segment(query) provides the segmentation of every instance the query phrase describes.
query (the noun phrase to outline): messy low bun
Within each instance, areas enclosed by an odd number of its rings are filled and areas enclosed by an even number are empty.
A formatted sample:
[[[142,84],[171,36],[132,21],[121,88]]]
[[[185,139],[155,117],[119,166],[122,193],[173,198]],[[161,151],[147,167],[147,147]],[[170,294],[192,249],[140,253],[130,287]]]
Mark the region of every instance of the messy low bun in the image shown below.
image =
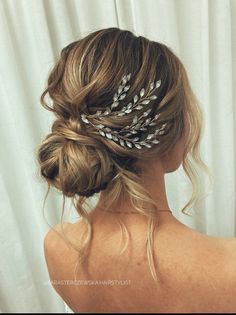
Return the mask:
[[[77,195],[89,197],[98,192],[106,188],[108,184],[116,174],[116,168],[107,151],[97,142],[87,135],[83,135],[80,126],[79,121],[74,119],[64,120],[66,119],[56,119],[52,126],[52,133],[46,136],[41,145],[38,152],[38,157],[41,168],[41,174],[49,183],[61,191],[65,196],[70,197]]]

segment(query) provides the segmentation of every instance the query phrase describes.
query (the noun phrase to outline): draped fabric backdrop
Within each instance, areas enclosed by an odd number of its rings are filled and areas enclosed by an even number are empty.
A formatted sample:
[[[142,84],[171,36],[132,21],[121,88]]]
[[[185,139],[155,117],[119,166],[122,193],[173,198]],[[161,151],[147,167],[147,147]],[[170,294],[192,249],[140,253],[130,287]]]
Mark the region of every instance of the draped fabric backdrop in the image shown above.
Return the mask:
[[[1,146],[0,163],[1,167],[0,188],[1,195],[0,230],[0,312],[64,312],[64,303],[50,285],[43,254],[43,239],[48,227],[43,218],[42,208],[47,186],[40,178],[35,158],[36,147],[49,131],[53,116],[40,106],[39,97],[45,86],[48,73],[63,47],[97,29],[116,26],[164,43],[171,47],[183,62],[187,70],[192,87],[201,104],[205,120],[205,124],[201,147],[202,156],[212,171],[215,177],[214,187],[207,197],[200,200],[194,207],[193,217],[189,217],[181,213],[181,209],[189,198],[191,191],[189,183],[181,167],[177,172],[166,176],[168,198],[174,214],[179,220],[205,234],[223,237],[234,237],[236,224],[235,207],[235,186],[236,174],[234,161],[236,146],[235,126],[236,104],[235,93],[236,79],[236,0],[77,0],[76,0],[0,0],[0,75],[0,136]],[[59,222],[62,204],[62,198],[59,192],[52,190],[47,201],[45,209],[46,220],[52,225]],[[208,184],[207,177],[201,172],[201,190],[203,196]],[[66,204],[70,220],[77,219],[69,199]],[[93,198],[90,206],[95,205],[97,199]]]

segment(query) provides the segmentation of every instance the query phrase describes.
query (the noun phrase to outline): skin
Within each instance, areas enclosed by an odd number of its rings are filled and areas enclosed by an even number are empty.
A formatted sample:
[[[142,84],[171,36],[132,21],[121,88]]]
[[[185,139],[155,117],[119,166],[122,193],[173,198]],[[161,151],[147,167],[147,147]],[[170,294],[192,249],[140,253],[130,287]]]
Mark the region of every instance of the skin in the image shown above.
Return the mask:
[[[145,248],[145,240],[147,221],[145,217],[134,214],[118,214],[126,224],[130,234],[131,241],[126,252],[120,256],[115,256],[119,253],[120,231],[116,218],[117,214],[101,212],[99,208],[102,204],[103,193],[97,206],[90,215],[94,230],[89,260],[85,265],[88,271],[81,266],[78,270],[77,279],[109,280],[128,280],[128,285],[92,285],[78,284],[78,293],[73,285],[59,285],[53,284],[54,288],[74,312],[142,312],[146,313],[187,312],[210,312],[215,313],[236,311],[236,239],[220,238],[201,234],[183,224],[175,218],[168,204],[164,178],[165,174],[176,170],[182,163],[184,139],[181,139],[169,155],[157,160],[147,168],[143,180],[144,184],[158,202],[160,209],[170,210],[166,212],[159,212],[158,219],[158,229],[155,234],[154,242],[155,258],[158,263],[158,281],[156,285],[152,280],[149,269]],[[78,253],[51,229],[45,237],[44,246],[45,256],[51,280],[74,280],[73,270],[78,260]],[[74,244],[80,244],[81,235],[85,228],[85,222],[81,221],[74,224],[65,224],[64,228],[67,238]],[[132,211],[131,206],[125,202],[121,208],[112,210],[125,211]],[[61,227],[56,225],[56,230],[61,234]]]

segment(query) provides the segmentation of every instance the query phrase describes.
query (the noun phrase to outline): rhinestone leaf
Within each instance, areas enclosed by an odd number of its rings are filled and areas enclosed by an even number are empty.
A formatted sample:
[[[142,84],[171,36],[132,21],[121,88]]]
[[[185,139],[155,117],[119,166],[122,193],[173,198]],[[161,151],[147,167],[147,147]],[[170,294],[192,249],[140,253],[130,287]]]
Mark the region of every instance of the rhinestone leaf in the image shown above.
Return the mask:
[[[112,139],[112,135],[110,133],[106,133],[106,137],[109,139]]]
[[[158,80],[156,83],[156,88],[159,88],[161,84],[161,80]]]
[[[145,89],[143,87],[140,92],[140,97],[142,97],[145,93]]]
[[[130,86],[129,84],[129,86],[125,86],[124,91],[125,92],[129,90]]]
[[[150,87],[150,92],[154,87],[155,83],[153,82],[151,82]]]
[[[118,112],[118,116],[124,116],[126,114],[124,112],[120,112],[119,114]]]
[[[139,105],[134,109],[140,110],[143,109],[143,106]]]
[[[151,141],[153,142],[152,143],[156,144],[160,143],[160,141],[156,139],[155,139]]]
[[[118,90],[118,94],[120,94],[122,92],[123,88],[122,84],[121,86],[119,86]]]
[[[125,93],[121,95],[120,94],[119,100],[121,100],[125,98],[126,97],[126,93]]]
[[[141,149],[142,148],[140,144],[135,143],[134,146],[139,149]]]
[[[143,127],[139,129],[143,131],[147,130],[147,128]]]
[[[130,80],[131,76],[131,74],[130,72],[127,76],[127,80]]]
[[[148,109],[147,111],[143,113],[143,116],[148,116],[148,115],[151,111],[151,109]]]
[[[99,109],[96,113],[96,115],[98,115],[102,114],[102,111],[100,110]]]
[[[148,125],[151,126],[157,125],[157,123],[153,122],[152,122]]]
[[[147,104],[151,101],[148,99],[143,101],[142,100],[141,104]]]
[[[119,101],[115,101],[111,106],[111,108],[114,108],[118,106],[119,105]]]
[[[157,99],[157,96],[155,95],[153,95],[149,97],[151,98],[149,99],[153,100]]]
[[[104,113],[104,115],[108,115],[111,111],[112,110],[108,107],[107,107]]]
[[[151,148],[151,145],[147,143],[144,143],[144,144],[147,148]]]
[[[121,146],[126,146],[124,144],[124,140],[122,139],[120,139],[120,142]]]
[[[127,80],[127,76],[125,74],[122,79],[122,83],[125,84],[126,84]]]
[[[148,124],[151,120],[151,118],[147,118],[149,119],[146,119],[145,124]]]
[[[105,128],[104,129],[104,130],[109,132],[112,131],[111,128],[107,127]]]
[[[132,135],[133,134],[137,134],[137,131],[135,130],[131,130]]]
[[[112,139],[115,141],[119,141],[118,137],[114,135],[113,134]]]
[[[138,99],[138,97],[139,96],[135,95],[133,101],[134,99],[134,103],[136,103]]]
[[[117,101],[118,100],[118,96],[116,92],[113,97],[113,101]]]
[[[132,112],[132,109],[129,109],[125,110],[125,113],[128,113]]]
[[[138,120],[138,116],[136,114],[135,117],[133,119],[132,124],[136,124]]]
[[[128,141],[126,141],[126,145],[131,148],[133,147],[132,143]]]
[[[89,123],[88,119],[84,116],[86,115],[81,115],[81,118],[83,122],[88,123]]]
[[[101,124],[97,124],[99,125],[96,125],[96,127],[100,128],[104,128],[105,126]]]
[[[154,136],[154,134],[149,134],[146,139],[148,140],[153,138]]]
[[[127,106],[127,110],[128,109],[132,108],[133,104],[131,103],[130,102]]]
[[[99,133],[103,136],[105,136],[105,133],[101,130],[99,130]]]
[[[132,139],[134,142],[139,140],[139,137],[134,137],[136,138]]]
[[[160,115],[161,114],[156,114],[154,118],[154,120],[158,119]]]

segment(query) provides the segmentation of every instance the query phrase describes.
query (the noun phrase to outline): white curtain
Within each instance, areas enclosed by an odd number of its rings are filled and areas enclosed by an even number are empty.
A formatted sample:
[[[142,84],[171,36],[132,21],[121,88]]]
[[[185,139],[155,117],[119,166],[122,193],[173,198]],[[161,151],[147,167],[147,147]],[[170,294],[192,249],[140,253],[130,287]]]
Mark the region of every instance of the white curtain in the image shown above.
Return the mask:
[[[236,0],[53,0],[0,0],[0,139],[1,143],[0,166],[0,205],[0,312],[65,312],[64,303],[50,286],[43,254],[43,239],[48,227],[43,218],[42,210],[46,184],[40,179],[35,158],[36,147],[50,129],[52,115],[40,106],[39,97],[45,86],[48,73],[58,55],[63,47],[97,29],[116,26],[164,43],[171,47],[183,62],[186,68],[194,91],[201,103],[205,119],[205,125],[201,148],[203,157],[215,176],[215,184],[208,197],[199,201],[194,208],[196,214],[191,218],[179,212],[190,195],[189,183],[181,168],[174,174],[169,174],[166,178],[169,201],[175,215],[179,220],[203,233],[223,237],[234,237],[236,224],[235,207],[235,189],[236,173],[234,160],[236,151],[236,101],[235,97],[236,77]],[[52,191],[48,199],[45,209],[47,220],[53,225],[59,222],[62,200],[60,193]],[[201,174],[202,192],[207,188],[207,178]],[[67,207],[74,218],[73,210],[68,202]]]

